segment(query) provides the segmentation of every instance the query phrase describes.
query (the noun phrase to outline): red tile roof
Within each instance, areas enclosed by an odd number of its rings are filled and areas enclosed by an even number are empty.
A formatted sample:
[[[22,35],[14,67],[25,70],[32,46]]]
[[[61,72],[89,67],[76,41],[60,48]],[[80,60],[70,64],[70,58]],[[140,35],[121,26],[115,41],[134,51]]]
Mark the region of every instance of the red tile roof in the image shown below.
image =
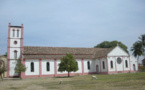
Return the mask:
[[[24,48],[23,55],[25,59],[59,59],[66,55],[68,53],[73,55],[75,59],[82,59],[80,58],[89,59],[93,59],[101,57],[107,56],[107,54],[114,48],[76,48],[60,47],[40,47],[28,46],[24,46]]]

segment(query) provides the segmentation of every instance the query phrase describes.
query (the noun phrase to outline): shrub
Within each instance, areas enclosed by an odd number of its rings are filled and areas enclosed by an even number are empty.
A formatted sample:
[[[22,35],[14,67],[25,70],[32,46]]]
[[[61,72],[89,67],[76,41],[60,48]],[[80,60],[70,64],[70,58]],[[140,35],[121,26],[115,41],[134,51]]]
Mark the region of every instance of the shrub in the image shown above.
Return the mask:
[[[139,66],[139,71],[145,71],[145,66]]]

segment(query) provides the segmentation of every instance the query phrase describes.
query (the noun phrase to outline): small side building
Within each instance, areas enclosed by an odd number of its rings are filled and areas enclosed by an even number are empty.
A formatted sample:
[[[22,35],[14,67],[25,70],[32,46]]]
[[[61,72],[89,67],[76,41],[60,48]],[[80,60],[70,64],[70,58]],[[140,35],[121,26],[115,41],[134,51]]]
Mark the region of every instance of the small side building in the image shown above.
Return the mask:
[[[145,66],[145,57],[142,61],[142,65]]]

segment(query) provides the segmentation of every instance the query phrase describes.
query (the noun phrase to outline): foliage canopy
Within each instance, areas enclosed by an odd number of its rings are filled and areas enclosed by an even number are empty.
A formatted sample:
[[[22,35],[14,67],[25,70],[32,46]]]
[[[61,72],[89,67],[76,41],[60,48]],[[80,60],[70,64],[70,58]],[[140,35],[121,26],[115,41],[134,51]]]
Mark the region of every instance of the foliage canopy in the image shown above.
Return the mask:
[[[26,67],[21,63],[21,59],[18,59],[17,62],[15,69],[15,72],[19,74],[20,76],[21,79],[21,72],[25,72],[26,71]]]
[[[138,41],[135,42],[131,48],[131,52],[132,51],[134,52],[132,53],[136,58],[138,55],[138,59],[139,61],[139,56],[140,56],[144,55],[145,57],[145,34],[144,34],[140,36]]]
[[[112,48],[117,46],[118,45],[128,53],[127,46],[121,42],[117,41],[113,41],[109,42],[110,41],[105,41],[103,42],[102,42],[94,47],[97,48]]]
[[[5,64],[3,60],[0,60],[1,63],[4,63],[0,65],[0,74],[2,81],[3,79],[2,74],[8,70],[6,69]]]
[[[74,58],[72,54],[65,54],[67,55],[62,58],[61,57],[61,61],[59,65],[58,71],[63,72],[63,71],[67,71],[68,73],[68,78],[70,76],[69,73],[70,72],[72,71],[75,72],[78,70],[78,65]]]

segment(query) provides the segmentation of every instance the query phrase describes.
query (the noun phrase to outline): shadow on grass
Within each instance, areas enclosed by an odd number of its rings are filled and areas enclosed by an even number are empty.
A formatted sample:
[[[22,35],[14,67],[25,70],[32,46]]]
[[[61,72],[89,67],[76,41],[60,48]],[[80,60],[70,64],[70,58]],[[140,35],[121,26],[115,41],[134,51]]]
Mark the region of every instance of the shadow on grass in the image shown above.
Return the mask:
[[[76,76],[69,76],[71,77],[65,76],[58,76],[53,78],[72,78]]]
[[[24,79],[16,78],[5,78],[2,80],[22,80]]]

